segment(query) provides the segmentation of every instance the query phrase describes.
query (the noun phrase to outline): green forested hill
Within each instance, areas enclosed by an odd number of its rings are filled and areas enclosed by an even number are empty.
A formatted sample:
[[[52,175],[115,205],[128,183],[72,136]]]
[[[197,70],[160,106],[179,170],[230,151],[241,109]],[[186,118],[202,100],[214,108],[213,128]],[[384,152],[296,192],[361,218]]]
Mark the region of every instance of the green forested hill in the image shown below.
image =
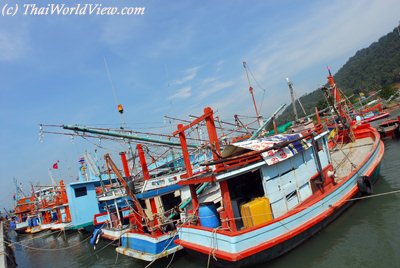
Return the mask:
[[[334,76],[336,83],[339,87],[346,95],[357,94],[361,92],[366,93],[370,91],[374,91],[393,84],[400,81],[400,36],[396,27],[393,31],[382,37],[376,42],[372,43],[368,48],[361,49],[342,66]],[[317,89],[311,93],[299,98],[308,113],[313,113],[316,106],[324,106],[324,98],[321,91]],[[294,118],[291,105],[289,105],[279,118],[278,122],[285,122]]]

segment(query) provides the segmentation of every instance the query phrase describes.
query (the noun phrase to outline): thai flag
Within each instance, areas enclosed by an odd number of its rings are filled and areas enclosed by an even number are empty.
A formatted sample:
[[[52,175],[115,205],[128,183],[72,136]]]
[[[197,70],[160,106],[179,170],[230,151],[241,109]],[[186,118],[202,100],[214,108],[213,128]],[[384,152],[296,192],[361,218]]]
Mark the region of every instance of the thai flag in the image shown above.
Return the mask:
[[[53,169],[58,169],[58,165],[59,161],[58,160],[53,164],[52,168],[53,166]]]
[[[85,162],[85,161],[84,157],[81,157],[78,162],[82,164],[86,163]]]

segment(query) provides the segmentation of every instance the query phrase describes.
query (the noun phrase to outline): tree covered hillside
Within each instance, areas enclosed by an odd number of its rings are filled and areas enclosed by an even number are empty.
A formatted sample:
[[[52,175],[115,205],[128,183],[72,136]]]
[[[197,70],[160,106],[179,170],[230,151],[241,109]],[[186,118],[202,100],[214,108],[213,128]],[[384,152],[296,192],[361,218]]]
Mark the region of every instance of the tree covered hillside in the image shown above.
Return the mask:
[[[339,87],[346,95],[357,94],[361,92],[368,93],[366,92],[378,90],[396,83],[400,83],[400,35],[396,27],[393,31],[382,37],[376,42],[372,43],[368,48],[361,49],[342,66],[334,76],[336,82]],[[299,98],[308,113],[313,113],[316,106],[320,108],[324,106],[325,103],[322,91],[318,89],[310,93]],[[291,105],[289,105],[279,118],[278,122],[283,122],[294,119]]]

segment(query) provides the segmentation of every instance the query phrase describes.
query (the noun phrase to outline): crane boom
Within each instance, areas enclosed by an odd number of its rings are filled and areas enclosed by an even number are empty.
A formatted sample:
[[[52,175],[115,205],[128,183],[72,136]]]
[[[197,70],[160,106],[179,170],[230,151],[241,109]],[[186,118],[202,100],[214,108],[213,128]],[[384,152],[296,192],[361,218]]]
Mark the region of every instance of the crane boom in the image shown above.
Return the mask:
[[[107,167],[111,169],[115,174],[121,183],[124,187],[128,195],[134,203],[138,213],[144,219],[146,223],[147,226],[149,221],[149,220],[139,201],[136,197],[134,193],[133,194],[118,168],[111,158],[109,154],[105,154],[104,157]]]

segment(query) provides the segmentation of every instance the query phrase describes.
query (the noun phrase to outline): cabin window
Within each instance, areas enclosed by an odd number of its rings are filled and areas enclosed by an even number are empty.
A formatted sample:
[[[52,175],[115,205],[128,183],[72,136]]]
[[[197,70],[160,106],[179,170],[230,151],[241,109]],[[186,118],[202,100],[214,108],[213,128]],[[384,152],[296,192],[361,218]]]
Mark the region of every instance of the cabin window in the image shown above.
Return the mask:
[[[147,207],[145,200],[141,199],[138,200],[141,206],[144,210],[148,208]]]
[[[80,187],[78,188],[74,188],[75,193],[75,197],[79,197],[86,196],[87,194],[87,188],[85,187]]]
[[[256,171],[243,174],[236,177],[228,180],[228,184],[230,192],[231,199],[242,199],[246,202],[250,201],[254,198],[264,196],[264,192],[261,177],[260,170],[256,170]]]
[[[230,179],[227,181],[231,200],[232,208],[237,228],[240,229],[243,227],[243,222],[241,218],[240,207],[244,204],[258,197],[263,197],[264,193],[261,176],[260,170],[254,170],[256,171],[246,173]]]
[[[181,200],[180,196],[176,197],[174,192],[172,193],[171,193],[161,196],[162,204],[163,202],[164,211],[167,211],[174,208],[179,206],[181,202]]]

